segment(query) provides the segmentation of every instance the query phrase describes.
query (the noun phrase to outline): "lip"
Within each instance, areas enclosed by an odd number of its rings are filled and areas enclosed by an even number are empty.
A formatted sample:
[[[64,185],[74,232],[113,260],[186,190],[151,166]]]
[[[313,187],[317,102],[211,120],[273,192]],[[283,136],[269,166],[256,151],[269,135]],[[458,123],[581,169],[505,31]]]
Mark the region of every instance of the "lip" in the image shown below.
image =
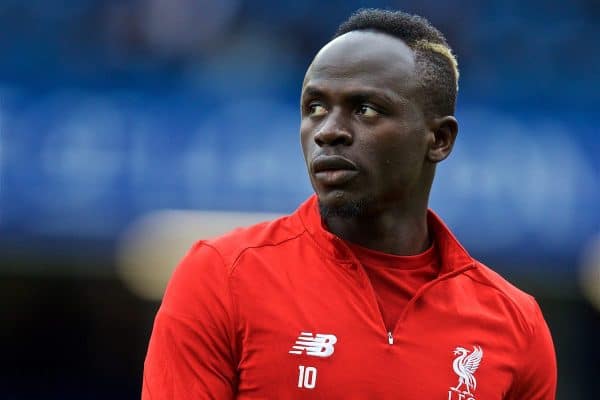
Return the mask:
[[[341,156],[334,155],[330,156],[321,155],[313,158],[311,165],[313,173],[317,173],[329,171],[336,171],[341,170],[356,171],[357,169],[355,164],[349,160]]]
[[[340,156],[323,156],[318,156],[311,162],[311,169],[316,180],[325,185],[339,185],[347,182],[354,178],[358,174],[358,170],[356,166],[352,161]]]

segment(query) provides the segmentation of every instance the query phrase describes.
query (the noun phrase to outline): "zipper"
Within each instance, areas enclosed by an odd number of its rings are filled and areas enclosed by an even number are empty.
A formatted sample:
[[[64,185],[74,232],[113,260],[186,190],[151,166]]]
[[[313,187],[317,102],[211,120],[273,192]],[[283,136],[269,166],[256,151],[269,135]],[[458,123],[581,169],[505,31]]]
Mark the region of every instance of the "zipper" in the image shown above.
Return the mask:
[[[412,299],[408,302],[395,325],[398,325],[403,319],[408,310],[417,299],[423,295],[423,293],[433,286],[440,282],[460,274],[475,267],[474,262],[442,276],[439,276],[433,280],[427,283],[417,290]],[[394,345],[394,338],[391,330],[388,329],[383,318],[383,314],[376,297],[375,291],[364,269],[358,260],[354,260],[357,267],[357,271],[361,276],[365,286],[370,291],[371,299],[374,303],[378,312],[380,321],[387,333],[387,341],[389,345]]]
[[[375,291],[365,270],[361,263],[355,258],[354,264],[357,272],[361,278],[363,287],[370,292],[370,299],[376,308],[381,325],[386,333],[387,341],[389,345],[394,345],[394,340],[392,332],[386,325],[383,317],[383,313],[376,296]]]

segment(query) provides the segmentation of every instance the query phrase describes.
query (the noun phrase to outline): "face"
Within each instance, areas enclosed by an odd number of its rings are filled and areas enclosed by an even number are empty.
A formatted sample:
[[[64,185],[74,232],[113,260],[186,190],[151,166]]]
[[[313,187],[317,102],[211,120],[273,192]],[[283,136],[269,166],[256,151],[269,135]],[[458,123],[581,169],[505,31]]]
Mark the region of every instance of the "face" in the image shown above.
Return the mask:
[[[306,73],[301,96],[301,142],[311,181],[322,209],[333,214],[350,216],[372,212],[410,200],[411,196],[420,195],[428,172],[427,152],[430,139],[424,115],[418,102],[414,57],[412,51],[399,39],[380,33],[356,31],[338,37],[321,49]]]

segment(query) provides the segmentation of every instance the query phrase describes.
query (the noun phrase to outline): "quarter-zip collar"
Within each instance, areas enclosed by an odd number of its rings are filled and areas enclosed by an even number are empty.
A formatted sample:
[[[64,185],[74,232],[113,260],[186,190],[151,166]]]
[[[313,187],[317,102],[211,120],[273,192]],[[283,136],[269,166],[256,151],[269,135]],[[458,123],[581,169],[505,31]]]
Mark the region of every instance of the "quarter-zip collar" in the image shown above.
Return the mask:
[[[300,219],[307,232],[322,251],[327,257],[332,258],[339,263],[350,264],[356,261],[354,256],[351,250],[342,239],[328,231],[321,217],[319,210],[317,196],[313,195],[301,205],[295,213]],[[466,266],[474,263],[473,259],[455,237],[439,216],[429,209],[427,214],[428,224],[435,240],[440,261],[440,276],[460,270]]]

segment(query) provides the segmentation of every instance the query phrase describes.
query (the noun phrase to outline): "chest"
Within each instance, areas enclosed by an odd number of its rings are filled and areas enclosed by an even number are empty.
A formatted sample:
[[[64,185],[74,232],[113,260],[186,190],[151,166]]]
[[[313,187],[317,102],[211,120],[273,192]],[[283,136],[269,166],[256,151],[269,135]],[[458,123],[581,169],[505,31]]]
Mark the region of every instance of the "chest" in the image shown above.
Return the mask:
[[[325,266],[314,277],[309,270],[297,277],[293,270],[281,276],[264,273],[261,281],[252,285],[238,285],[235,289],[242,323],[239,332],[241,345],[238,399],[268,398],[379,399],[397,398],[411,399],[476,400],[501,400],[509,389],[516,364],[515,339],[503,322],[502,311],[492,304],[482,303],[454,293],[461,285],[454,282],[437,282],[418,292],[407,304],[393,329],[386,328],[368,277],[358,270],[346,269],[330,270]]]

